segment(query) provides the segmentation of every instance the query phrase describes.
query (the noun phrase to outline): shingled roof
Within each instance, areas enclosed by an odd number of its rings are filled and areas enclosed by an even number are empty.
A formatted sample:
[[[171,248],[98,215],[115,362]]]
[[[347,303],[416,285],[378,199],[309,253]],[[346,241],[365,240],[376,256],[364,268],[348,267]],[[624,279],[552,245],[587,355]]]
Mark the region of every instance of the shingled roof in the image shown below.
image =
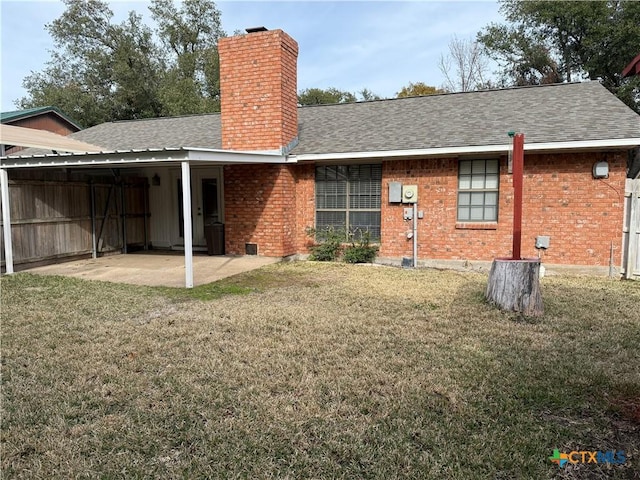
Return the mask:
[[[511,130],[525,133],[527,144],[536,143],[566,142],[640,137],[640,117],[597,82],[585,82],[428,96],[300,109],[300,143],[293,153],[333,153],[359,151],[375,151],[497,145],[508,143],[507,132]]]
[[[3,124],[12,124],[20,120],[43,115],[50,113],[58,117],[63,121],[69,124],[72,130],[76,131],[81,130],[81,126],[76,121],[72,119],[57,108],[52,106],[46,106],[42,107],[38,107],[7,112],[0,112],[0,122]]]
[[[584,82],[405,98],[331,105],[299,107],[299,143],[291,152],[296,155],[423,149],[501,145],[508,143],[507,132],[511,130],[526,133],[526,144],[640,138],[640,116],[626,106],[598,82]],[[114,150],[153,149],[184,147],[221,149],[220,114],[199,115],[106,123],[72,134],[73,138]]]

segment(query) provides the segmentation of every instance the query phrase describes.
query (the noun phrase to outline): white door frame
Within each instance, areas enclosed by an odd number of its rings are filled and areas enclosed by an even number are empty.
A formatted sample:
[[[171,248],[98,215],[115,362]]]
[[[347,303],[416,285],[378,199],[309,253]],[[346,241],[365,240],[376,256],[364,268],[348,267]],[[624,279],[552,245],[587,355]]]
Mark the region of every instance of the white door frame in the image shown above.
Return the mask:
[[[193,167],[192,165],[191,170],[191,183],[192,192],[191,207],[192,213],[193,249],[197,251],[206,250],[206,244],[204,234],[204,218],[202,214],[202,180],[208,178],[217,178],[218,194],[219,221],[224,223],[224,202],[223,179],[223,171],[222,167]],[[172,190],[171,214],[173,218],[171,230],[171,242],[173,248],[180,249],[184,246],[184,238],[180,236],[179,225],[179,218],[178,205],[182,203],[182,198],[179,194],[178,188],[178,184],[181,180],[181,169],[171,169],[170,174]]]

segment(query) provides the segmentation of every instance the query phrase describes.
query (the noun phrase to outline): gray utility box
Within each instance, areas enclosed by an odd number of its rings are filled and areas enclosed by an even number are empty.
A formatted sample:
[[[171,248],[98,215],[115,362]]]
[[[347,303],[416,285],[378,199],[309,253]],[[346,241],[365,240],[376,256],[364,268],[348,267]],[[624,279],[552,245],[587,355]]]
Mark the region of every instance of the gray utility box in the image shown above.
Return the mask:
[[[537,236],[536,239],[535,248],[538,249],[548,249],[550,244],[550,236]]]
[[[215,222],[204,226],[205,232],[205,236],[207,247],[207,251],[208,255],[224,255],[225,251],[224,224],[219,222]]]
[[[389,203],[402,203],[402,184],[399,182],[389,182],[388,186],[389,198]]]

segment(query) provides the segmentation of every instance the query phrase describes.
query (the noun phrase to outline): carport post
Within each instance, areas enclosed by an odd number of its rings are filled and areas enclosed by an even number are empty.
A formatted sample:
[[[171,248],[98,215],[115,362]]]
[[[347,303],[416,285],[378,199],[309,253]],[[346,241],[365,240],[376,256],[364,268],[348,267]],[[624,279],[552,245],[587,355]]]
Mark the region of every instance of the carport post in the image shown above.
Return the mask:
[[[182,172],[181,178],[182,184],[183,215],[185,264],[185,288],[193,288],[193,253],[192,249],[193,245],[192,230],[191,188],[190,165],[188,161],[181,162]]]
[[[2,203],[3,234],[5,258],[5,270],[8,275],[14,273],[13,257],[11,233],[10,204],[9,195],[8,175],[6,169],[0,167],[0,191]]]
[[[91,217],[91,225],[92,247],[92,258],[97,258],[96,230],[96,223],[95,200],[95,186],[92,179],[90,182]]]

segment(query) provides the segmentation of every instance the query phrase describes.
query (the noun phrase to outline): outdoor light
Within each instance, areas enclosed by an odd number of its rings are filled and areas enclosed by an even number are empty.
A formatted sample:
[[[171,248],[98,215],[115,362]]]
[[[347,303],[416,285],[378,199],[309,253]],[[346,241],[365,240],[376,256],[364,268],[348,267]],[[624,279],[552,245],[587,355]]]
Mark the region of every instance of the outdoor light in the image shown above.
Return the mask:
[[[161,182],[160,176],[156,173],[152,178],[152,185],[155,186],[160,186]]]
[[[594,179],[608,178],[609,174],[609,166],[607,160],[596,162],[593,166],[592,174]]]

